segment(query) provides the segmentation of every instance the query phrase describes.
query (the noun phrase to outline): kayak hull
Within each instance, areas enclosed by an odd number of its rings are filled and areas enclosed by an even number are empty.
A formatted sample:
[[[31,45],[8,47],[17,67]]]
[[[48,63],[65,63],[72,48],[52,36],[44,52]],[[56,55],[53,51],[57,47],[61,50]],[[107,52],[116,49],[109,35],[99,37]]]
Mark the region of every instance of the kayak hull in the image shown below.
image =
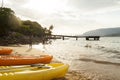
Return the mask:
[[[42,55],[38,57],[28,56],[30,57],[20,56],[0,56],[0,66],[4,66],[17,65],[27,65],[32,64],[43,63],[47,64],[45,63],[50,63],[53,57],[54,56],[46,55]]]
[[[3,48],[1,49],[0,50],[0,55],[10,55],[11,54],[13,50],[9,48]]]
[[[37,68],[33,67],[31,70],[31,67],[27,67],[29,68],[23,70],[21,69],[22,70],[16,69],[12,69],[8,71],[7,69],[7,72],[3,70],[0,74],[0,79],[3,80],[26,80],[24,79],[31,80],[51,80],[52,79],[64,77],[68,70],[69,66],[68,64],[58,63],[50,63],[52,64],[48,64],[46,65],[52,67],[48,69],[44,68]]]

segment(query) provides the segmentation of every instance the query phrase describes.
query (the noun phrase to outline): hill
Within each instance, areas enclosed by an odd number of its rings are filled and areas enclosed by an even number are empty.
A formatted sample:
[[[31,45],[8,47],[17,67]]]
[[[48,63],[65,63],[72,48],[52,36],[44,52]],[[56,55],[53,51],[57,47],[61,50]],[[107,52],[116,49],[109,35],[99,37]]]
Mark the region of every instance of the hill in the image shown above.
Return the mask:
[[[115,36],[120,36],[120,27],[115,27],[117,28],[104,28],[93,30],[83,33],[83,36],[112,36],[110,37]]]

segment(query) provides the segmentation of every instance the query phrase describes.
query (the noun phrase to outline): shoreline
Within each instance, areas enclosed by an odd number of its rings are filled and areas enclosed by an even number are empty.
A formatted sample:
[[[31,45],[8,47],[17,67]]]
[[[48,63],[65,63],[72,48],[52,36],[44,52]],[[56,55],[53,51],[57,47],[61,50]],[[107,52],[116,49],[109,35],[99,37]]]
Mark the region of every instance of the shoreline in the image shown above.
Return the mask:
[[[13,51],[11,55],[15,55],[26,56],[33,56],[46,55],[44,54],[48,55],[50,53],[45,53],[37,49],[33,48],[29,48],[29,45],[13,45],[11,46],[0,46],[0,48],[9,48],[13,49]],[[88,79],[83,75],[79,72],[74,70],[71,70],[69,69],[65,76],[65,77],[57,79],[52,79],[55,80],[91,80],[89,79]],[[61,62],[56,59],[55,58],[54,56],[52,62],[53,63],[59,62],[57,63]]]

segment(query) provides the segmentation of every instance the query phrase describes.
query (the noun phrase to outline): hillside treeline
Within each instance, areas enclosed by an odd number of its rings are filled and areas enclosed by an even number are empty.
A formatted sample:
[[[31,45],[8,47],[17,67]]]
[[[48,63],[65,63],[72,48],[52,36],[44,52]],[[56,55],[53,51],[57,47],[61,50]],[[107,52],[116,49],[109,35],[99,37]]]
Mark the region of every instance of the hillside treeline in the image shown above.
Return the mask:
[[[0,10],[0,45],[18,44],[26,44],[30,43],[31,40],[33,43],[38,42],[44,42],[46,39],[47,41],[46,36],[50,36],[52,32],[53,26],[52,24],[49,28],[49,29],[43,27],[37,22],[32,21],[28,20],[24,21],[19,18],[15,16],[15,12],[11,9],[9,8],[1,7]]]

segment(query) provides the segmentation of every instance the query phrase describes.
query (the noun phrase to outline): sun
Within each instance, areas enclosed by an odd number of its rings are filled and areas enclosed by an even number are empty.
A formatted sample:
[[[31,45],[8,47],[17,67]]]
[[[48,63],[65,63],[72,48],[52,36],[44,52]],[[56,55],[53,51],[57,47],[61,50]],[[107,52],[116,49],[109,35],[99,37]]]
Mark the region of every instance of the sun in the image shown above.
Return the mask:
[[[36,10],[40,12],[47,13],[53,13],[57,10],[60,10],[65,9],[67,1],[67,0],[62,1],[64,0],[30,0],[30,2],[26,5],[24,6],[31,9]]]

